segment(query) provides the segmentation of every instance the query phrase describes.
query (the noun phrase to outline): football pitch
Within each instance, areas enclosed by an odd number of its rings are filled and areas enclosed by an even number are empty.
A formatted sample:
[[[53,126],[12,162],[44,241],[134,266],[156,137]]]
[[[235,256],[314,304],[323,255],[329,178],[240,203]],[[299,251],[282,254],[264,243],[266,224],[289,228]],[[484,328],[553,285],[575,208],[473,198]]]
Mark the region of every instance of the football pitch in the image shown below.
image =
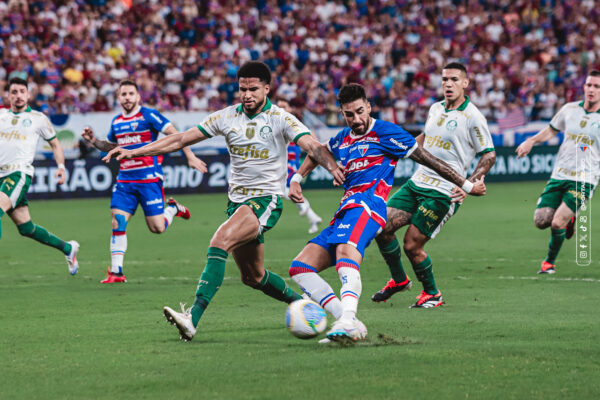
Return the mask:
[[[32,220],[67,240],[76,239],[81,243],[79,274],[69,277],[64,257],[55,250],[21,237],[8,217],[2,218],[3,236],[0,242],[0,377],[0,399],[331,399],[600,399],[600,322],[598,311],[600,287],[600,246],[593,246],[592,265],[583,268],[575,264],[575,239],[565,241],[557,262],[557,274],[549,276],[536,275],[549,239],[549,230],[539,231],[533,225],[533,209],[545,182],[489,184],[487,197],[468,198],[437,238],[427,245],[437,282],[447,304],[431,310],[409,310],[421,288],[417,281],[409,293],[399,293],[386,303],[374,304],[369,297],[389,279],[387,267],[373,242],[361,267],[363,289],[358,315],[369,330],[369,340],[351,347],[318,344],[316,340],[299,340],[288,333],[284,325],[285,305],[241,284],[232,256],[228,258],[225,281],[201,321],[193,342],[180,342],[177,330],[166,322],[161,311],[165,304],[177,309],[180,300],[191,304],[212,234],[225,217],[226,194],[177,196],[193,213],[190,221],[177,220],[163,236],[148,232],[141,211],[129,223],[125,268],[128,284],[99,285],[109,263],[110,212],[108,199],[50,201],[31,201]],[[274,229],[266,234],[265,264],[299,290],[287,273],[290,262],[309,238],[308,225],[291,202],[284,202],[284,215]],[[314,209],[328,222],[342,194],[341,190],[305,191]],[[592,202],[592,243],[600,241],[600,204],[595,198]],[[334,268],[324,274],[336,291],[340,287]],[[406,257],[402,258],[411,279],[415,279]]]

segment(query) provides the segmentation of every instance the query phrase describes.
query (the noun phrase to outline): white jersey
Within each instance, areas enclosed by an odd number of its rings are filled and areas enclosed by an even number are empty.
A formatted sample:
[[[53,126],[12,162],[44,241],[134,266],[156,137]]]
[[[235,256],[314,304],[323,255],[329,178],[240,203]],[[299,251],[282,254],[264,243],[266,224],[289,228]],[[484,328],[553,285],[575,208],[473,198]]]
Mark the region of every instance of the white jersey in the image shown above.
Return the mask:
[[[32,164],[35,156],[38,142],[40,137],[48,141],[56,137],[56,134],[48,118],[43,113],[31,110],[28,106],[24,112],[14,113],[9,109],[0,109],[0,177],[4,177],[17,171],[23,172],[30,176],[34,176],[34,168]]]
[[[244,112],[241,105],[234,105],[209,115],[198,127],[207,137],[220,135],[225,137],[231,160],[228,195],[232,202],[242,202],[254,197],[273,195],[284,195],[287,172],[287,146],[291,141],[295,141],[301,136],[309,133],[309,129],[295,117],[281,108],[272,104],[267,98],[267,103],[260,113],[250,117]]]
[[[583,102],[571,102],[564,105],[552,119],[550,125],[553,129],[564,132],[564,140],[559,149],[552,174],[550,179],[581,181],[597,185],[600,174],[600,112],[588,113],[583,107]]]
[[[444,101],[433,104],[430,108],[424,130],[425,139],[422,147],[436,157],[446,162],[459,174],[464,177],[475,156],[494,150],[492,139],[488,127],[486,119],[476,106],[472,104],[466,95],[466,99],[461,106],[454,110],[446,110]],[[418,168],[410,179],[419,187],[436,190],[449,196],[455,185],[441,177],[437,172],[420,164]]]

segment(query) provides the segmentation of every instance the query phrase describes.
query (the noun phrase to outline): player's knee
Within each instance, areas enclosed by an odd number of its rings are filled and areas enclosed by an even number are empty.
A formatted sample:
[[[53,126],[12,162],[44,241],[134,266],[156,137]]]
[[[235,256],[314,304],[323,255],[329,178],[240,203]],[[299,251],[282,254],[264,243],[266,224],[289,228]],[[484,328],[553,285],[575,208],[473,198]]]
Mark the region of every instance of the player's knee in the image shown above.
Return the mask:
[[[165,227],[160,225],[150,225],[149,228],[150,232],[156,234],[160,234],[164,232],[165,231]]]
[[[375,239],[377,244],[380,246],[384,246],[392,242],[395,238],[395,234],[396,233],[387,231],[384,229]]]
[[[534,224],[537,228],[542,229],[548,228],[552,223],[552,221],[548,219],[541,216],[534,216]]]
[[[404,251],[406,255],[410,258],[412,258],[418,255],[422,249],[422,245],[418,242],[414,240],[405,238],[403,246]]]
[[[116,214],[113,216],[112,223],[112,227],[113,231],[118,232],[125,232],[128,222],[125,216],[121,214]]]
[[[567,224],[560,220],[554,219],[553,219],[551,223],[551,229],[557,230],[565,228]]]
[[[32,222],[31,220],[23,224],[21,224],[17,226],[19,234],[23,236],[30,237],[32,236],[35,230],[35,226]]]

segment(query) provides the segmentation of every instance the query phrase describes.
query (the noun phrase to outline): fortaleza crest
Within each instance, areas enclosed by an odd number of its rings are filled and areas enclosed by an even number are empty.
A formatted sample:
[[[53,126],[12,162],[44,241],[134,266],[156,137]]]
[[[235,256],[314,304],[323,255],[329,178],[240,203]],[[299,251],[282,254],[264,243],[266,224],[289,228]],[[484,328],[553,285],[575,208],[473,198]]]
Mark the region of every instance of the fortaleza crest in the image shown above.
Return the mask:
[[[457,127],[457,121],[455,120],[451,120],[446,123],[446,129],[449,131],[454,131]]]
[[[266,125],[261,128],[259,132],[259,136],[264,140],[266,140],[270,138],[272,134],[272,129],[270,126]]]
[[[369,146],[365,144],[361,144],[363,145],[358,145],[358,149],[361,154],[361,156],[365,156],[365,155],[367,151]]]
[[[134,132],[137,128],[139,124],[138,122],[132,122],[131,125],[132,130],[134,130]]]

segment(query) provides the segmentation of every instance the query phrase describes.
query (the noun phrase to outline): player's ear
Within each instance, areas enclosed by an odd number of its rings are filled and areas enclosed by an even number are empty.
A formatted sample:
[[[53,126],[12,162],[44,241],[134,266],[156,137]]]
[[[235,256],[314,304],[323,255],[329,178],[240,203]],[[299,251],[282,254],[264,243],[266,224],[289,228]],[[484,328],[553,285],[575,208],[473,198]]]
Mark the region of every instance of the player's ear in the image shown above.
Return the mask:
[[[269,94],[270,92],[270,85],[268,84],[265,85],[265,90],[266,94]]]

